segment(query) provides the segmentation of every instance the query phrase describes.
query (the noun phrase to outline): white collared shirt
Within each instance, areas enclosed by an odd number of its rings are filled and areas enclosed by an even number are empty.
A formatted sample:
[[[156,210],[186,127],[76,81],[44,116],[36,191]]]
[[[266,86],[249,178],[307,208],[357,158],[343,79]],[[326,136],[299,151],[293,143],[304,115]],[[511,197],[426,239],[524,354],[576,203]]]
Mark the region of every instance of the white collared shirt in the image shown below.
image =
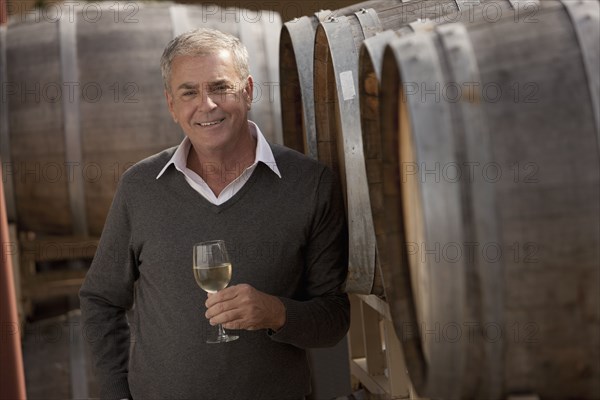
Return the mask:
[[[252,174],[259,162],[265,163],[280,179],[281,174],[277,166],[272,150],[257,125],[253,121],[248,121],[250,132],[257,140],[254,163],[248,167],[235,179],[226,186],[217,197],[205,181],[195,172],[187,168],[187,160],[188,154],[191,148],[191,143],[188,137],[186,136],[171,158],[159,173],[155,179],[159,179],[169,166],[173,164],[177,170],[184,174],[186,182],[195,190],[212,203],[216,205],[222,204],[233,197],[245,184]],[[233,174],[237,171],[231,171]]]

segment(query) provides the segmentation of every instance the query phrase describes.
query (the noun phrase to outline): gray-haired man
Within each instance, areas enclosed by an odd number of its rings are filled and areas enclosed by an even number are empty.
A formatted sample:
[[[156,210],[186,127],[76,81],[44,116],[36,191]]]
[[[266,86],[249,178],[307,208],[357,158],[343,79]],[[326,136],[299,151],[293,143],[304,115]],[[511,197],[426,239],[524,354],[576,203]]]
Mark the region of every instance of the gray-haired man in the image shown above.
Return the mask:
[[[331,346],[341,339],[349,327],[349,302],[342,289],[347,270],[347,235],[341,193],[332,172],[315,161],[284,147],[267,143],[258,127],[246,118],[251,107],[254,82],[248,71],[248,53],[238,39],[214,30],[198,29],[176,37],[166,48],[161,61],[167,103],[174,121],[180,125],[187,137],[177,148],[168,149],[135,165],[123,175],[106,222],[98,250],[80,293],[86,331],[95,333],[92,342],[103,398],[165,399],[272,400],[301,399],[310,392],[310,375],[304,348]],[[192,244],[211,239],[224,239],[230,248],[234,273],[229,287],[209,297],[196,284],[192,271]],[[207,336],[215,334],[217,323],[235,331],[240,340],[218,345],[205,343]],[[124,313],[134,305],[133,320],[128,322]]]

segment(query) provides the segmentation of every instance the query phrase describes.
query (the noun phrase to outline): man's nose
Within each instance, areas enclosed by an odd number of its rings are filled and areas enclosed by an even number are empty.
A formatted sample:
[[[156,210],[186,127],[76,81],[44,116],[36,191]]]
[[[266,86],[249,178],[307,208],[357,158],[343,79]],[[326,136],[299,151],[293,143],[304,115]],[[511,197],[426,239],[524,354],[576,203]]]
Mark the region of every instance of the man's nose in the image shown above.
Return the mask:
[[[213,110],[217,108],[217,104],[213,99],[213,95],[207,91],[203,91],[199,97],[199,101],[197,106],[199,111],[200,111],[204,112]]]

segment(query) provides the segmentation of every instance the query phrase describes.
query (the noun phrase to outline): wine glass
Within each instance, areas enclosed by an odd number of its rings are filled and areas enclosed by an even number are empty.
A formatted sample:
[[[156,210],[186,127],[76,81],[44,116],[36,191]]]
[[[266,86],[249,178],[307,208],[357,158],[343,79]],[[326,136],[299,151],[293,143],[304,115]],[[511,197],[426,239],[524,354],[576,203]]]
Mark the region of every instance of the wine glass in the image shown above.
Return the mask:
[[[209,293],[214,293],[228,286],[232,273],[232,266],[223,240],[214,240],[195,244],[193,247],[193,270],[195,279],[198,285],[204,290]],[[227,334],[221,324],[218,324],[218,338],[207,340],[207,343],[222,343],[237,340],[239,336]]]

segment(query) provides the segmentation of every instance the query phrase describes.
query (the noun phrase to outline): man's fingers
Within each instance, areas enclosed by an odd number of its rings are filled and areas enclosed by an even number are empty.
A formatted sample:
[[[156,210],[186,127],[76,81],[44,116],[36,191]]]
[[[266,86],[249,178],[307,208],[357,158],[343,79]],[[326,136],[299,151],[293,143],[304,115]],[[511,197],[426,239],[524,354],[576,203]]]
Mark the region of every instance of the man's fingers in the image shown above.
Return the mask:
[[[220,315],[233,310],[237,309],[236,304],[230,301],[222,301],[215,304],[207,308],[205,315],[208,320],[218,315]]]
[[[209,294],[205,303],[206,307],[209,308],[216,304],[220,302],[231,300],[237,297],[237,289],[236,285],[231,287],[228,287],[218,292],[213,294]]]
[[[225,324],[229,324],[233,322],[239,322],[243,321],[243,317],[240,315],[239,310],[232,310],[224,312],[215,315],[211,317],[207,317],[211,325],[223,324],[225,327]],[[242,329],[240,328],[229,328],[232,329]]]
[[[285,308],[278,298],[258,291],[249,285],[241,284],[223,290],[209,297],[206,302],[207,310],[205,314],[211,325],[222,324],[225,328],[232,329],[238,329],[255,330],[269,328],[279,329],[285,322]]]

